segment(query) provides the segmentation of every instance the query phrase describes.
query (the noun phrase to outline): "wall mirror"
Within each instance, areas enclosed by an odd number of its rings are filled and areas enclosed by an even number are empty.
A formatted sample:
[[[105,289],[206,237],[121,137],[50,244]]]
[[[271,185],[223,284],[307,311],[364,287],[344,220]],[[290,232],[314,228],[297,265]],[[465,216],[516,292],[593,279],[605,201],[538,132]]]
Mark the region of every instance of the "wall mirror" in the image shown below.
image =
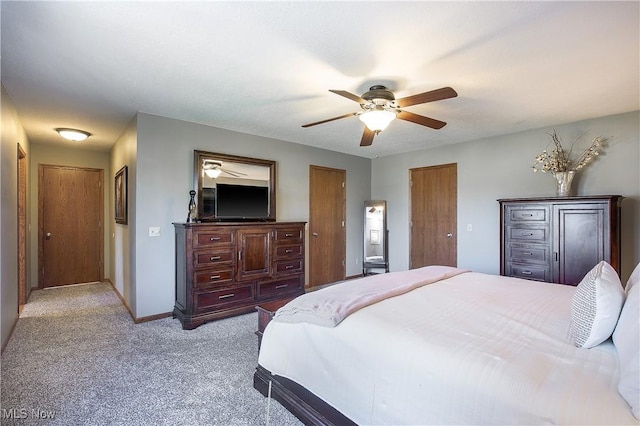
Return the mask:
[[[276,221],[276,161],[259,159],[195,150],[194,155],[194,185],[197,191],[197,209],[199,221]]]
[[[363,274],[367,275],[378,270],[384,269],[384,273],[389,271],[388,252],[387,210],[385,200],[372,200],[364,202],[364,242],[363,265]]]

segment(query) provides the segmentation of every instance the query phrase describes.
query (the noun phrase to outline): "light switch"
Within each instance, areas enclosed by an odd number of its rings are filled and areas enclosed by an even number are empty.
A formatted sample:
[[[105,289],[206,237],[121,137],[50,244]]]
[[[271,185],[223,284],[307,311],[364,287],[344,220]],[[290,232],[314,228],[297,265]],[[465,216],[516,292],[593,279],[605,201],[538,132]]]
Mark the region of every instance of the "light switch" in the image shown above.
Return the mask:
[[[467,224],[467,231],[471,232],[472,230],[472,224]]]
[[[149,237],[159,237],[160,235],[160,227],[149,227]]]

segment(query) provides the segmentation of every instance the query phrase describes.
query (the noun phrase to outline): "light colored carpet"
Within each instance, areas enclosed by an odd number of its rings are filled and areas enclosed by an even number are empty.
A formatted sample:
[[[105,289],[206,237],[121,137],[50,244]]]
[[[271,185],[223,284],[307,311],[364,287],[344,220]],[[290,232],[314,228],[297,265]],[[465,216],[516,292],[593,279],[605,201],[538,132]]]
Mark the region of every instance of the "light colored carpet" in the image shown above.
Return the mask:
[[[267,423],[267,399],[253,388],[253,373],[257,364],[257,312],[208,323],[190,331],[183,331],[178,320],[168,318],[135,325],[109,283],[89,284],[33,291],[2,356],[1,365],[1,424],[37,425],[41,424],[78,425],[263,425]],[[269,409],[271,425],[301,425],[299,421],[273,399]]]

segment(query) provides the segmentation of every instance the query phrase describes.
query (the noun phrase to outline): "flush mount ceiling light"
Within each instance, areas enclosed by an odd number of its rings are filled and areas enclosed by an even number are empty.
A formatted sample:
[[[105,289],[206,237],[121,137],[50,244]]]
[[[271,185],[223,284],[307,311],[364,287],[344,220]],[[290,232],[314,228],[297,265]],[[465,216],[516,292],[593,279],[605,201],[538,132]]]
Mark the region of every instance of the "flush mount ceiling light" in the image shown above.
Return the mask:
[[[56,128],[55,130],[64,138],[71,141],[82,141],[88,138],[88,137],[92,135],[88,132],[80,130],[68,128]]]

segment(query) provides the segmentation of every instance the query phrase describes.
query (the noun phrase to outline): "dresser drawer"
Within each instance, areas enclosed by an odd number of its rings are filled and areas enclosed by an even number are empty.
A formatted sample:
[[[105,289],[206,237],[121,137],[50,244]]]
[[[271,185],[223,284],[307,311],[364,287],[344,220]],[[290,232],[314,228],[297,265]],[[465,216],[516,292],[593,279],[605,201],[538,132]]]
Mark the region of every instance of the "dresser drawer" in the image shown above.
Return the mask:
[[[545,206],[528,206],[527,208],[523,208],[514,206],[506,206],[507,212],[505,216],[506,219],[511,222],[547,222],[549,217],[548,213],[549,209]]]
[[[206,311],[213,307],[222,308],[226,306],[230,307],[234,304],[250,301],[253,299],[253,286],[246,286],[234,287],[222,290],[204,291],[199,291],[194,294],[195,311]]]
[[[300,292],[302,288],[302,278],[298,276],[294,277],[275,281],[264,282],[258,283],[258,298],[264,299],[297,292]]]
[[[304,229],[300,228],[280,228],[276,229],[275,236],[275,240],[276,244],[285,244],[288,242],[296,242],[302,240],[303,236]]]
[[[234,274],[232,268],[228,268],[224,269],[213,269],[194,273],[194,287],[199,288],[218,284],[220,285],[225,284],[229,284],[233,279]]]
[[[275,254],[277,258],[281,258],[294,257],[302,256],[303,251],[302,244],[297,244],[295,245],[282,245],[276,246],[275,250]]]
[[[506,275],[514,277],[523,278],[532,280],[543,281],[550,281],[550,270],[547,266],[541,265],[524,265],[511,263],[507,263],[507,268]]]
[[[207,267],[228,265],[233,263],[235,259],[234,253],[230,250],[220,251],[203,250],[194,251],[194,268],[200,268]]]
[[[549,232],[548,228],[544,227],[535,228],[533,227],[507,227],[507,241],[520,241],[537,242],[541,243],[549,241]]]
[[[193,244],[195,248],[207,247],[225,245],[229,245],[233,244],[234,240],[234,235],[232,231],[228,230],[201,230],[199,231],[195,231],[194,236]]]
[[[274,268],[276,274],[293,273],[298,273],[302,271],[303,263],[303,259],[296,259],[292,260],[286,260],[276,261]]]
[[[549,259],[549,250],[548,246],[538,245],[521,245],[511,244],[507,246],[506,259],[508,261],[514,261],[528,263],[548,263]]]

